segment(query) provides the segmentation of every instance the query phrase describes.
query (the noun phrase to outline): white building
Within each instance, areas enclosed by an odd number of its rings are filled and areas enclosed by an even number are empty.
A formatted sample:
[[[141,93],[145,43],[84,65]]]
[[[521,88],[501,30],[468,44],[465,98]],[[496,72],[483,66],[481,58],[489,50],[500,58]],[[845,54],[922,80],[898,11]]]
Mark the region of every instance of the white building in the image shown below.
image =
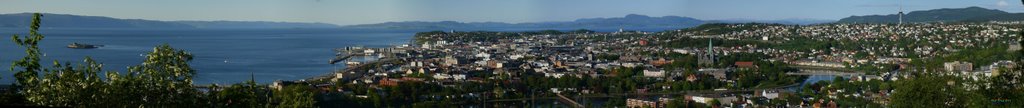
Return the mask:
[[[706,104],[710,103],[712,100],[716,100],[720,102],[721,103],[730,103],[737,100],[737,98],[735,97],[727,96],[723,97],[705,96],[701,96],[695,95],[693,96],[687,96],[687,99],[689,99],[695,102]]]
[[[344,77],[344,73],[338,72],[340,73],[335,73],[334,72],[335,76],[332,80],[332,81],[336,81],[343,78]]]
[[[772,91],[764,90],[759,93],[759,96],[764,97],[768,99],[774,99],[779,97],[779,93],[776,91]]]
[[[452,78],[455,80],[465,80],[466,79],[466,75],[462,74],[456,74],[452,75]]]
[[[966,72],[973,71],[973,63],[959,61],[956,61],[952,62],[948,62],[944,63],[944,67],[946,71],[951,72]]]
[[[435,74],[432,76],[436,79],[447,79],[452,78],[452,75],[438,73],[436,74]]]
[[[802,60],[797,60],[799,61],[794,61],[793,63],[798,65],[811,66],[823,67],[838,68],[847,68],[848,66],[843,63],[839,62],[834,62],[820,61]]]
[[[647,77],[664,77],[665,75],[665,71],[663,70],[644,70],[643,73],[644,76]]]
[[[658,107],[658,103],[654,101],[648,101],[648,100],[629,98],[631,99],[627,99],[627,107],[630,108],[656,108]]]
[[[445,57],[443,60],[445,64],[443,65],[448,66],[454,66],[458,64],[459,64],[459,63],[458,59],[457,59],[453,57],[449,56],[450,57]]]

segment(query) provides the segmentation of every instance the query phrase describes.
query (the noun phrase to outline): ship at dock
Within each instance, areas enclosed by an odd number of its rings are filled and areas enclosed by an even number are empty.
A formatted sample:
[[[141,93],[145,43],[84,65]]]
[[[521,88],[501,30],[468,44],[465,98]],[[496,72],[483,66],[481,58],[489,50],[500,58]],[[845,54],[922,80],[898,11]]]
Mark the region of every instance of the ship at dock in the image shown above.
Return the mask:
[[[67,46],[67,48],[76,49],[93,49],[98,48],[104,46],[102,45],[96,45],[84,44],[76,43],[72,43]]]

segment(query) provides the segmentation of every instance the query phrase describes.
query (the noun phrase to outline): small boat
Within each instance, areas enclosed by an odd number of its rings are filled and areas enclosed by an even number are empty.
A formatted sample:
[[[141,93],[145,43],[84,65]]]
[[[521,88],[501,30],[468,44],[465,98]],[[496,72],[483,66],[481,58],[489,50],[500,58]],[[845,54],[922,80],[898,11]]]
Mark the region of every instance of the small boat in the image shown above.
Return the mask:
[[[97,45],[83,44],[77,43],[73,43],[69,45],[66,47],[73,49],[94,49],[100,47],[102,47],[102,45]]]

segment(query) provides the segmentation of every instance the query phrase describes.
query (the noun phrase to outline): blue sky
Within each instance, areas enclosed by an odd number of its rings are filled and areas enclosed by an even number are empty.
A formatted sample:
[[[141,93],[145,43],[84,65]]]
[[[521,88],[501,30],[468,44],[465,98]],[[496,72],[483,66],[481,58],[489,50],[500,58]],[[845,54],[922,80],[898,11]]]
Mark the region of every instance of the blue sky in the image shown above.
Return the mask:
[[[654,16],[664,16],[668,15],[692,17],[705,20],[724,19],[748,19],[765,20],[799,18],[806,19],[829,19],[834,20],[853,15],[894,14],[898,9],[896,0],[0,0],[0,13],[38,12],[112,17],[121,18],[163,20],[225,20],[248,21],[320,22],[344,25],[404,21],[424,21],[507,22],[518,23],[523,22],[568,21],[581,18],[610,17],[619,17],[629,14],[640,14]],[[1024,12],[1024,7],[1019,0],[901,0],[906,11],[946,8],[959,8],[975,6],[1012,12]]]

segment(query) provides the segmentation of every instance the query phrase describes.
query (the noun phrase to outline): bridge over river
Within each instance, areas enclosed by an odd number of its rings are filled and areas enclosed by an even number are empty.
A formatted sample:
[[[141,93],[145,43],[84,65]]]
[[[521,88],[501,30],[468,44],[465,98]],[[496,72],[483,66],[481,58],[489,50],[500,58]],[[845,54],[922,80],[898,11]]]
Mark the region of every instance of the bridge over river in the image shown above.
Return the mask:
[[[785,74],[790,75],[805,75],[809,76],[822,75],[843,76],[858,76],[865,75],[865,72],[858,71],[849,69],[837,68],[816,67],[810,66],[789,66],[791,67],[800,69],[800,71],[787,73]]]
[[[788,75],[824,75],[843,76],[855,76],[866,75],[862,72],[844,72],[828,70],[802,70],[798,72],[785,73]]]

